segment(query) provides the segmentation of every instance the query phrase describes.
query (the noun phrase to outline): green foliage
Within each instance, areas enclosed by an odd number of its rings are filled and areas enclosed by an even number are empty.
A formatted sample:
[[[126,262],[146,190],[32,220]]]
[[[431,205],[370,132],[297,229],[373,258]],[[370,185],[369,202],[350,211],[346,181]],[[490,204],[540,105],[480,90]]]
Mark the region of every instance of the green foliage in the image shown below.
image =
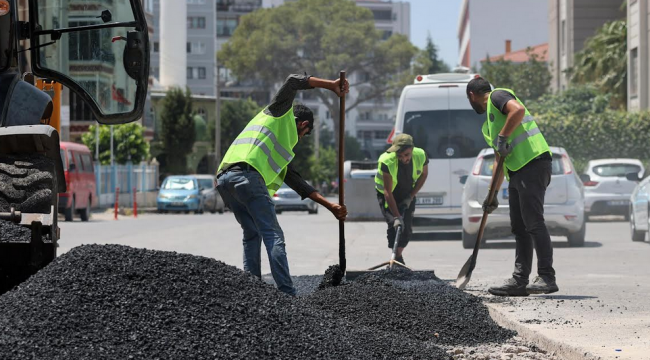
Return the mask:
[[[192,151],[195,140],[195,134],[194,121],[192,111],[192,103],[191,94],[188,88],[185,92],[179,88],[173,88],[167,91],[163,103],[161,116],[162,124],[162,140],[164,152],[166,156],[166,167],[165,171],[180,174],[187,173],[187,163],[186,156]]]
[[[311,136],[306,136],[299,140],[293,150],[295,154],[294,158],[291,162],[292,167],[305,179],[313,179],[312,166],[311,158],[313,157],[314,153],[314,138],[310,135]]]
[[[364,160],[365,156],[361,149],[361,145],[356,138],[346,133],[345,140],[345,160]]]
[[[130,123],[121,125],[114,125],[113,153],[115,163],[120,164],[126,164],[129,158],[133,164],[137,164],[148,158],[150,149],[149,144],[144,137],[144,127],[138,123]],[[95,155],[96,147],[96,127],[99,126],[99,159],[101,165],[110,165],[110,125],[91,125],[88,131],[82,135],[82,141]]]
[[[269,9],[261,9],[241,17],[239,25],[230,39],[222,47],[218,54],[219,60],[241,80],[260,79],[268,84],[280,82],[289,74],[303,71],[321,78],[333,79],[339,77],[339,70],[347,70],[347,76],[359,90],[359,95],[355,98],[348,97],[347,110],[351,110],[360,103],[372,99],[397,95],[404,85],[413,80],[413,73],[426,69],[421,63],[413,61],[418,51],[403,34],[394,34],[384,41],[375,26],[372,12],[368,9],[357,6],[354,2],[346,0],[299,0]],[[339,101],[333,92],[316,88],[315,94],[328,108],[334,119],[339,118]],[[338,124],[335,119],[335,132],[338,133]]]
[[[332,147],[325,147],[320,149],[319,159],[318,160],[312,155],[310,159],[311,169],[311,179],[314,179],[315,184],[319,184],[323,181],[330,182],[338,176],[337,170],[337,151]]]
[[[427,42],[424,50],[427,55],[427,57],[431,62],[427,72],[427,74],[443,73],[451,71],[448,65],[438,57],[438,50],[436,46],[433,42],[430,33],[427,37]]]
[[[540,60],[538,55],[531,52],[530,48],[526,50],[530,60],[523,63],[517,63],[501,58],[493,62],[488,59],[482,64],[481,71],[481,75],[496,87],[512,89],[521,100],[525,103],[530,100],[535,100],[548,93],[552,76],[545,61]]]
[[[526,106],[531,113],[537,115],[552,112],[558,115],[567,115],[574,114],[578,115],[592,113],[599,113],[604,111],[609,108],[611,94],[602,94],[593,86],[585,85],[583,86],[574,86],[558,94],[548,94],[543,96],[536,101],[527,102]]]
[[[249,98],[247,99],[240,99],[233,101],[222,101],[220,113],[221,129],[221,155],[224,156],[227,150],[235,139],[244,128],[263,108]],[[208,130],[210,133],[211,141],[214,142],[215,138],[215,134],[214,123],[209,123]]]
[[[627,97],[627,25],[625,20],[617,20],[606,23],[598,30],[594,36],[587,40],[583,49],[575,55],[574,67],[568,71],[572,82],[576,84],[584,84],[593,83],[604,94],[612,94],[612,106],[622,109],[626,107]]]

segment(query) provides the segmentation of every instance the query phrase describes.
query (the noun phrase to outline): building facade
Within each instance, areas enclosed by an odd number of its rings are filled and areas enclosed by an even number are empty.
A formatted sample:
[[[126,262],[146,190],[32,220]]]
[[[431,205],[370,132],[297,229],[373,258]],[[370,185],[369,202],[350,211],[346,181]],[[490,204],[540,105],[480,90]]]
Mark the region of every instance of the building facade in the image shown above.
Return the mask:
[[[627,39],[628,61],[628,110],[632,111],[641,110],[646,110],[650,108],[650,90],[649,47],[650,49],[649,33],[650,29],[648,25],[650,17],[650,0],[627,0],[628,37]]]
[[[608,21],[625,18],[625,9],[621,9],[622,0],[548,0],[549,61],[553,78],[552,79],[551,88],[556,91],[568,88],[569,80],[566,75],[566,71],[573,66],[575,54],[582,50],[587,39],[595,34],[596,30]]]
[[[511,40],[512,49],[520,49],[536,46],[547,42],[549,34],[548,29],[548,22],[545,16],[539,16],[547,12],[547,4],[538,0],[463,0],[459,17],[457,35],[459,43],[459,64],[465,67],[479,69],[481,61],[488,57],[503,53],[505,40]]]

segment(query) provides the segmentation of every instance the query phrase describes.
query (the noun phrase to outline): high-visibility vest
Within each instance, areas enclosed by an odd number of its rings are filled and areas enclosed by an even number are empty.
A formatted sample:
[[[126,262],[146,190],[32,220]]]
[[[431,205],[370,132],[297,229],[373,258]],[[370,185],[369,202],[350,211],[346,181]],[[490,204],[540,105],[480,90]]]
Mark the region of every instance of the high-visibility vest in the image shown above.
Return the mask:
[[[506,158],[504,164],[509,171],[515,171],[519,170],[535,158],[545,153],[550,153],[549,147],[533,117],[511,89],[507,89],[499,88],[492,91],[503,90],[512,94],[515,98],[525,109],[525,115],[521,123],[512,133],[508,138],[512,151]],[[497,146],[498,135],[506,123],[507,115],[502,113],[498,108],[493,105],[491,95],[488,99],[487,114],[487,118],[482,127],[482,132],[487,143],[496,150]],[[505,172],[507,177],[509,172]]]
[[[255,116],[233,142],[227,151],[219,167],[218,172],[236,163],[243,162],[252,166],[260,173],[271,196],[279,189],[284,180],[288,165],[295,155],[293,149],[298,141],[298,132],[292,108],[280,117],[274,117],[262,111]]]
[[[378,168],[375,177],[376,190],[383,194],[384,194],[384,186],[382,164],[386,165],[392,178],[392,192],[396,187],[398,182],[397,177],[399,161],[395,152],[385,152],[380,157],[378,161]],[[412,159],[413,165],[413,172],[412,174],[413,182],[410,186],[414,187],[416,182],[421,176],[426,158],[426,154],[424,150],[414,146]]]

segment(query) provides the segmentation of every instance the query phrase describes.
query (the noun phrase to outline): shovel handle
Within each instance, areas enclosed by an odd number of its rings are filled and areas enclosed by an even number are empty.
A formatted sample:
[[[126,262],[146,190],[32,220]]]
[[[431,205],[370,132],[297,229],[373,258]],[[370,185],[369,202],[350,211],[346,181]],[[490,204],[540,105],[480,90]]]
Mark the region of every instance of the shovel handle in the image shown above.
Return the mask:
[[[494,171],[494,176],[491,181],[490,185],[490,189],[488,193],[488,199],[491,203],[497,192],[496,185],[499,179],[503,176],[503,166],[505,158],[501,156]],[[474,255],[478,252],[479,245],[482,240],[483,235],[488,215],[487,211],[484,211],[478,233],[474,249]]]
[[[339,119],[340,124],[339,129],[339,146],[338,169],[338,175],[339,184],[338,188],[339,194],[339,205],[345,205],[344,196],[344,177],[345,133],[345,94],[344,92],[340,98]],[[344,221],[339,219],[339,266],[344,274],[346,269],[345,244],[345,238]],[[345,87],[346,71],[340,71],[340,86],[343,93]]]

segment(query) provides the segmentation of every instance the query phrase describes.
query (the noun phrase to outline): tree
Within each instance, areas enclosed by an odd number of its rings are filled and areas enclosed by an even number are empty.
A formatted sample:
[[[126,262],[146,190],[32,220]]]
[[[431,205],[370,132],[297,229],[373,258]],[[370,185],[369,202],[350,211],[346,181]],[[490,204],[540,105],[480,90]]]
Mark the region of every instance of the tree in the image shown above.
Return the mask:
[[[130,123],[121,125],[114,125],[114,129],[113,154],[115,163],[120,164],[126,164],[129,159],[132,163],[137,164],[148,158],[150,149],[149,144],[144,138],[144,127],[138,123]],[[99,126],[99,160],[101,165],[110,165],[110,125],[91,125],[88,131],[82,135],[82,141],[91,151],[94,154],[96,150],[96,127]]]
[[[543,115],[547,113],[553,113],[560,116],[573,115],[586,115],[592,113],[594,114],[601,113],[610,108],[610,104],[611,94],[602,94],[592,85],[583,85],[581,86],[572,86],[560,93],[556,94],[548,94],[541,97],[535,101],[528,102],[526,106],[531,113],[535,115]]]
[[[262,109],[255,101],[249,99],[240,99],[232,101],[222,101],[220,118],[221,124],[221,154],[224,156],[227,150],[235,139],[244,128]],[[210,123],[208,128],[210,133],[211,139],[214,143],[215,130],[215,123]]]
[[[173,88],[168,90],[163,100],[161,116],[162,124],[162,140],[164,152],[166,156],[166,171],[176,173],[182,174],[187,172],[187,163],[186,156],[192,151],[195,140],[195,134],[191,94],[189,89],[183,90],[179,88]]]
[[[372,12],[347,0],[300,0],[269,9],[261,9],[241,17],[240,24],[218,54],[220,61],[240,79],[259,79],[268,84],[280,82],[290,73],[303,72],[330,79],[337,78],[340,70],[346,70],[352,86],[360,91],[356,98],[348,97],[347,112],[367,100],[393,95],[405,85],[405,78],[412,82],[413,73],[424,73],[427,68],[413,61],[418,51],[403,34],[394,34],[384,41],[375,26]],[[312,90],[327,107],[335,120],[339,118],[339,100],[331,91]],[[336,134],[340,125],[334,120]]]
[[[625,109],[627,100],[627,25],[625,20],[617,20],[606,23],[598,30],[594,36],[587,40],[583,49],[575,55],[574,65],[568,72],[573,83],[580,84],[594,83],[602,94],[612,94],[612,106]]]
[[[328,183],[337,177],[338,168],[337,167],[337,151],[332,146],[321,149],[318,161],[313,155],[310,159],[312,179],[314,180],[316,185],[324,181]]]
[[[517,63],[501,58],[495,61],[490,61],[488,56],[480,69],[483,77],[496,87],[503,88],[509,88],[515,91],[518,97],[524,101],[535,100],[548,93],[549,87],[552,76],[545,61],[540,60],[538,55],[533,53],[529,47],[526,51],[529,59],[525,62],[521,63]]]
[[[439,73],[449,72],[450,70],[449,66],[440,59],[438,57],[438,50],[436,46],[433,42],[430,33],[429,33],[427,37],[427,42],[424,51],[426,52],[427,56],[431,63],[428,69],[428,74],[432,74]]]

